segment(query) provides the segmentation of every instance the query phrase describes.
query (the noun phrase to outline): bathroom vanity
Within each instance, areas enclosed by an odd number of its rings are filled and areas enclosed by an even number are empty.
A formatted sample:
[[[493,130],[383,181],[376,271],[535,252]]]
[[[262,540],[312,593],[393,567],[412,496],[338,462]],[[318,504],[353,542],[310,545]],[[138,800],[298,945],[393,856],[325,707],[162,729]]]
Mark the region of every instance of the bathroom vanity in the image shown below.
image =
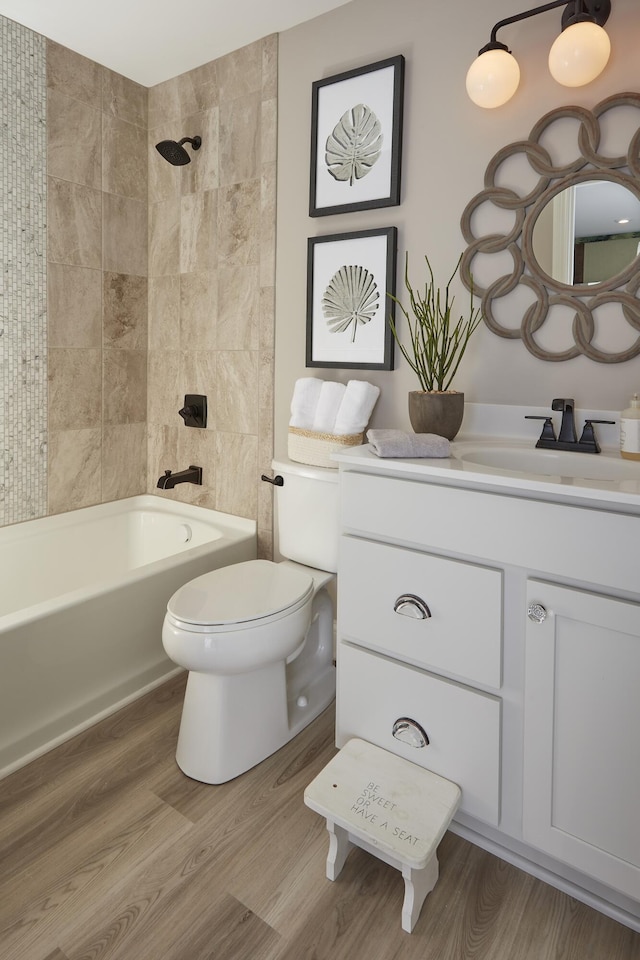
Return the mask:
[[[383,460],[364,446],[339,454],[342,530],[339,563],[337,745],[358,736],[440,774],[461,786],[463,799],[451,829],[632,927],[640,930],[640,465],[621,461],[618,455],[572,455],[551,461],[541,451],[502,442],[454,444],[447,460]]]

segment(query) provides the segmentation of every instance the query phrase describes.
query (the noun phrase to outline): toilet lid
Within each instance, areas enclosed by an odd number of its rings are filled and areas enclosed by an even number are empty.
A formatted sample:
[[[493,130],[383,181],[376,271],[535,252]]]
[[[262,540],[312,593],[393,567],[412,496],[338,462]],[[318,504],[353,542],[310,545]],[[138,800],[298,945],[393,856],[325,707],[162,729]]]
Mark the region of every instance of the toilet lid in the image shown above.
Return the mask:
[[[167,609],[170,615],[183,622],[200,625],[218,625],[244,622],[259,619],[282,612],[310,597],[313,592],[313,577],[300,570],[265,560],[252,560],[217,569],[194,579],[177,590],[168,602]]]

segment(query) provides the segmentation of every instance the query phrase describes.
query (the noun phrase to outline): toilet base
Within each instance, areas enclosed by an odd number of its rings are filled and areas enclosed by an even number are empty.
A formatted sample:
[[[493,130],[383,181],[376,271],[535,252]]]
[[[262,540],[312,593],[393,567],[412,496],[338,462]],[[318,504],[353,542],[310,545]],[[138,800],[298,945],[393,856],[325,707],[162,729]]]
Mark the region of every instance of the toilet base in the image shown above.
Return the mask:
[[[335,669],[331,664],[303,689],[297,689],[292,702],[288,703],[285,662],[278,662],[249,673],[225,676],[189,672],[176,753],[177,766],[189,777],[204,783],[221,784],[237,777],[280,749],[326,709],[335,697]]]

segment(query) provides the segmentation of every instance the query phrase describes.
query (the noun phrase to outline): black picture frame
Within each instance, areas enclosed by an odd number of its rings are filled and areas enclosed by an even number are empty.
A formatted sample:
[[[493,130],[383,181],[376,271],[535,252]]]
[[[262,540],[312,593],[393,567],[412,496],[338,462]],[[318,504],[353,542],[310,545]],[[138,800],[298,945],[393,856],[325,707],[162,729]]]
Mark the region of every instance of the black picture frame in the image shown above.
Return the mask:
[[[394,339],[387,318],[390,307],[388,294],[396,295],[397,230],[395,226],[308,238],[307,290],[306,366],[370,370],[392,370],[394,362]]]
[[[315,217],[399,205],[401,188],[401,168],[405,58],[400,55],[316,81],[312,85],[311,153],[309,215]],[[359,143],[355,158],[352,150],[354,138]]]

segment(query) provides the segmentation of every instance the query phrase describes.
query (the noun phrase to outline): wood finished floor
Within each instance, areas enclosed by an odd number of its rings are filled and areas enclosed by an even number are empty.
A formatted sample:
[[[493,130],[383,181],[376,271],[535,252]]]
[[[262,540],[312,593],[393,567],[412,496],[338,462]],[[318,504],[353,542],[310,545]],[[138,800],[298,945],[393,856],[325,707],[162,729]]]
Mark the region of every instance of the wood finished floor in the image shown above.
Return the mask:
[[[8,960],[386,960],[640,960],[640,936],[448,832],[440,846],[441,879],[427,900],[412,936],[399,928],[404,885],[398,872],[355,849],[336,883],[323,876],[328,844],[324,821],[302,803],[303,788],[334,755],[332,709],[281,751],[235,781],[221,786],[206,786],[187,779],[175,765],[174,754],[184,686],[181,676],[0,783],[0,958]]]

